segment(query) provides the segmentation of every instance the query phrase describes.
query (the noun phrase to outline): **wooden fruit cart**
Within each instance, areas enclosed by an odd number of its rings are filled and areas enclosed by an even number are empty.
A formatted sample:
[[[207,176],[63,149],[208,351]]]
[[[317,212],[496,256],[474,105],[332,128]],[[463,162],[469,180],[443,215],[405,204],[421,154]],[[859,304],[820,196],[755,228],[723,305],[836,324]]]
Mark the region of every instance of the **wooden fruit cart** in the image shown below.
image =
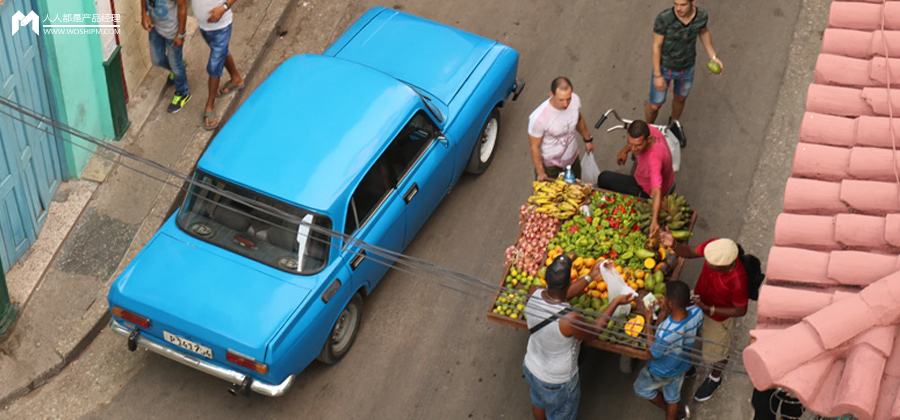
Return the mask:
[[[527,331],[528,329],[526,321],[521,318],[511,318],[505,315],[497,314],[492,311],[500,295],[503,291],[506,275],[510,272],[511,262],[507,261],[504,265],[503,273],[500,277],[500,281],[498,290],[487,311],[487,319],[496,323]],[[605,341],[596,338],[585,342],[586,345],[602,350],[624,355],[633,358],[647,360],[646,350],[627,345]],[[684,265],[684,258],[678,257],[676,262],[670,274],[665,277],[665,281],[671,281],[679,278]],[[687,230],[692,231],[698,216],[696,210],[693,210],[689,223],[687,225]],[[611,193],[613,192],[601,189],[597,189],[594,191]],[[516,241],[516,243],[524,232],[520,231]],[[646,199],[636,198],[640,201]]]

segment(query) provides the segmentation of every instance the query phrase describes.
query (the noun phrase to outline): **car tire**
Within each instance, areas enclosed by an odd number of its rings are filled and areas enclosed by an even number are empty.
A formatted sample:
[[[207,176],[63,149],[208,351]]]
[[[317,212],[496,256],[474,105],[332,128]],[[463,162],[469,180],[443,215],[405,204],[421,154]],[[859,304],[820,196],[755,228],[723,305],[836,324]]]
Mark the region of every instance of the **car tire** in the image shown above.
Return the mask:
[[[498,109],[494,108],[490,113],[481,130],[477,139],[468,163],[466,168],[466,172],[476,175],[483,173],[491,163],[495,153],[500,130],[500,114]]]
[[[348,353],[353,344],[358,333],[362,315],[362,299],[359,294],[355,294],[344,308],[335,323],[317,359],[321,362],[327,364],[335,364]]]

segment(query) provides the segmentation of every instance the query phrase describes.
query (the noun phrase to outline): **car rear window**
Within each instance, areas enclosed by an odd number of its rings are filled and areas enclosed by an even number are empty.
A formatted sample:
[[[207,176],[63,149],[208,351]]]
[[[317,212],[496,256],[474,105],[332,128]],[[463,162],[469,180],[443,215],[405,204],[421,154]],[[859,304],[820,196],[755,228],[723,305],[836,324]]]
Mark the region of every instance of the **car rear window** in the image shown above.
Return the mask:
[[[196,238],[243,256],[287,272],[303,274],[313,274],[321,270],[327,264],[330,245],[330,236],[327,232],[331,227],[331,220],[326,216],[304,210],[298,207],[230,183],[199,171],[194,174],[195,184],[191,185],[176,219],[178,225],[183,231]]]

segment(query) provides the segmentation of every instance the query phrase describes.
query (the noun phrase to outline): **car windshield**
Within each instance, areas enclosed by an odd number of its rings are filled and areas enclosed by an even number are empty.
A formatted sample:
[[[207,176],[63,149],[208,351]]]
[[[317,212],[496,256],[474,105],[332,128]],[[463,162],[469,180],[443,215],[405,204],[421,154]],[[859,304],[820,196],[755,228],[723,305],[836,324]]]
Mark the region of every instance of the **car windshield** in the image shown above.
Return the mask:
[[[176,219],[179,227],[188,234],[209,243],[278,269],[292,273],[313,274],[323,269],[328,260],[330,237],[326,232],[332,227],[329,217],[307,211],[300,208],[235,185],[198,171]]]

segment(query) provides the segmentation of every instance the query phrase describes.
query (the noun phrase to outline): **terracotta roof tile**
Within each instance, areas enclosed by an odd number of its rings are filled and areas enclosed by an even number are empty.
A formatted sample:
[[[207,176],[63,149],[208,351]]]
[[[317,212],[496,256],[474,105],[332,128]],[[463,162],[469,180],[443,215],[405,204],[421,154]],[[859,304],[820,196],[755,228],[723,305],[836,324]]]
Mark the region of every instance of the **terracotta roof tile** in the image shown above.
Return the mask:
[[[815,83],[810,85],[791,175],[785,187],[784,210],[775,223],[775,245],[770,250],[767,263],[767,283],[760,291],[756,329],[750,333],[757,340],[744,350],[744,363],[755,386],[761,390],[780,385],[793,391],[807,408],[823,416],[853,415],[860,420],[900,420],[900,258],[900,186],[895,179],[900,153],[894,152],[895,142],[900,142],[900,122],[891,125],[891,112],[900,118],[900,1],[862,1],[834,1],[815,72]],[[889,71],[893,90],[887,89]],[[882,10],[885,26],[882,32]]]

